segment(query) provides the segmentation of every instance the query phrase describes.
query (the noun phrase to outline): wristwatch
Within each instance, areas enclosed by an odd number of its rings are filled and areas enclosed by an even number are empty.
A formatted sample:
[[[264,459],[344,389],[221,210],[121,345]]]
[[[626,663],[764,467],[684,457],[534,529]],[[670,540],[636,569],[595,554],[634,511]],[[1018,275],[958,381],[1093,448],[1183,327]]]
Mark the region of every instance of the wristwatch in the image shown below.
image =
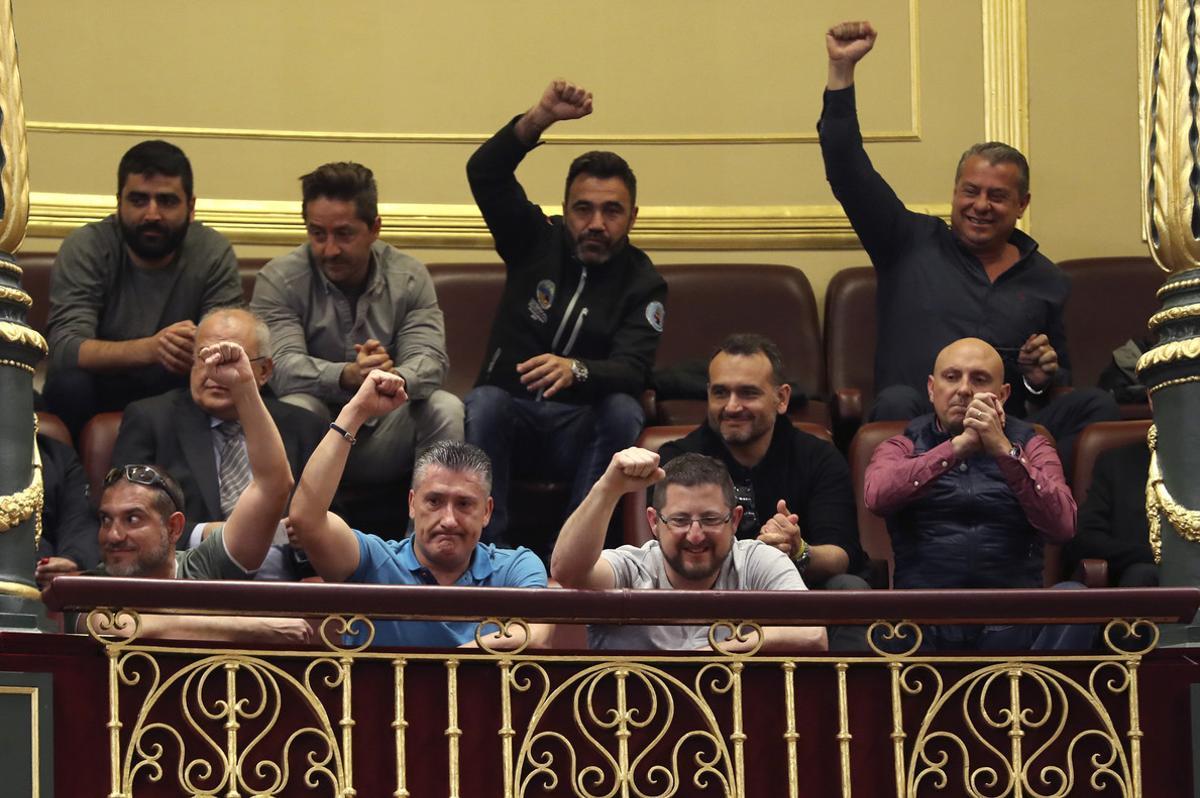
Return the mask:
[[[576,383],[581,384],[586,382],[589,375],[589,371],[587,365],[578,359],[572,359],[570,367],[571,372]]]
[[[804,573],[809,564],[811,556],[811,546],[801,538],[799,549],[792,553],[792,558],[799,572]]]

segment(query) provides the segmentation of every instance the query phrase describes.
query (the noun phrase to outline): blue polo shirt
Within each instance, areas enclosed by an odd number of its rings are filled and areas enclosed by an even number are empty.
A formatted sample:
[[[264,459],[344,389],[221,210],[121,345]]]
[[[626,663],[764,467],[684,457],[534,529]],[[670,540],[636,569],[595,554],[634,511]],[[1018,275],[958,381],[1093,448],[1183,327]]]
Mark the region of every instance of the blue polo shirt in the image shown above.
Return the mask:
[[[438,585],[436,578],[416,559],[411,536],[402,541],[387,540],[355,530],[360,546],[360,564],[347,582],[370,584],[409,585]],[[492,544],[477,543],[468,568],[455,582],[455,586],[526,587],[547,587],[547,573],[541,560],[528,548],[502,549]],[[382,621],[375,621],[374,645],[396,647],[454,647],[473,640],[477,623],[472,621]],[[347,635],[345,641],[353,646],[362,642],[363,635]]]

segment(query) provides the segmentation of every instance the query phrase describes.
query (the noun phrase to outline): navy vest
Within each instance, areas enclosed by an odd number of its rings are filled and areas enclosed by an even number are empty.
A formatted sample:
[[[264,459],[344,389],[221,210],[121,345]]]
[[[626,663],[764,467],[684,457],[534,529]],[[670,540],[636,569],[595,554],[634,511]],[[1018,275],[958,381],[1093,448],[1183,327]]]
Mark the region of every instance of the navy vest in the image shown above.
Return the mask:
[[[933,482],[920,497],[886,520],[895,556],[894,580],[896,588],[1034,588],[1043,586],[1042,541],[1026,517],[994,458],[981,454],[956,465]],[[933,413],[913,420],[903,434],[914,442],[914,455],[921,455],[951,438],[937,426]],[[1009,439],[1023,448],[1036,433],[1032,426],[1008,415],[1005,430]]]

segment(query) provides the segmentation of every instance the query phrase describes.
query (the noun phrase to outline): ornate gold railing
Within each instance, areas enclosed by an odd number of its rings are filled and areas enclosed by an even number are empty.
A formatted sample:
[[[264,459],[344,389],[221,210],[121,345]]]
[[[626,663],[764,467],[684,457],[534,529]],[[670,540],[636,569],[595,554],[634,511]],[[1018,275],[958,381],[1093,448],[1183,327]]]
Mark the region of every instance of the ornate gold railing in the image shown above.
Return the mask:
[[[1142,744],[1138,676],[1143,657],[1157,642],[1156,622],[1190,619],[1200,601],[1200,590],[993,591],[776,594],[545,591],[196,583],[66,578],[56,581],[46,600],[57,608],[108,605],[87,615],[88,629],[103,648],[108,664],[111,795],[476,795],[664,798],[679,795],[843,795],[1064,796],[1083,794],[1140,796]],[[481,629],[539,622],[710,622],[710,651],[616,657],[605,652],[516,650],[384,651],[342,644],[343,632],[372,631],[375,618],[478,619]],[[139,637],[141,613],[148,610],[223,613],[251,607],[260,615],[304,614],[320,619],[321,646],[303,650],[233,650],[149,641]],[[1052,657],[1028,654],[943,656],[919,654],[920,622],[1041,621],[1104,622],[1103,651]],[[896,654],[875,646],[860,655],[773,656],[725,651],[721,631],[754,638],[762,625],[828,623],[871,624],[873,641],[902,636],[909,644]]]

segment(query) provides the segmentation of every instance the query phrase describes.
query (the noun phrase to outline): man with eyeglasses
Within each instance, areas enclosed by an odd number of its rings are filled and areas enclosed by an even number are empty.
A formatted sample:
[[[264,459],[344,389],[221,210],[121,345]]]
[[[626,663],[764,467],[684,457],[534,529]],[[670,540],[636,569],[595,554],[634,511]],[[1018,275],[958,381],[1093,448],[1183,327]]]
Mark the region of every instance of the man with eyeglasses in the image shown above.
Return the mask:
[[[105,478],[99,501],[99,540],[103,562],[102,573],[115,577],[206,579],[246,579],[258,568],[269,548],[293,484],[282,440],[261,398],[249,359],[240,345],[225,341],[200,349],[195,356],[203,363],[205,377],[229,391],[245,432],[251,480],[240,495],[227,521],[195,548],[177,553],[175,544],[186,525],[184,496],[176,481],[156,466],[131,463],[111,470]],[[307,623],[299,620],[240,617],[176,616],[147,615],[142,618],[142,636],[190,639],[307,641],[311,635]]]
[[[593,589],[728,590],[805,590],[805,584],[787,554],[758,540],[737,540],[734,533],[742,517],[728,472],[719,460],[694,453],[684,454],[660,469],[658,453],[634,447],[619,452],[560,531],[551,560],[551,574],[563,587]],[[596,649],[645,650],[691,650],[709,648],[709,626],[667,625],[596,625],[589,627],[589,647]],[[653,486],[655,492],[646,516],[654,539],[639,547],[603,548],[605,532],[615,507],[624,494]],[[823,650],[828,646],[824,627],[764,627],[763,648],[770,650]],[[725,641],[724,650],[744,650],[757,643],[753,634],[748,641]]]
[[[157,463],[179,483],[184,495],[183,513],[195,526],[179,538],[179,549],[197,545],[208,522],[225,521],[251,477],[247,456],[247,438],[231,390],[214,380],[206,363],[196,359],[191,370],[189,387],[132,403],[125,409],[113,453],[113,463]],[[223,341],[236,342],[246,353],[256,388],[264,387],[273,370],[268,329],[262,320],[242,308],[222,308],[205,315],[196,330],[196,346],[201,349]],[[263,402],[283,441],[292,475],[296,479],[324,434],[327,425],[310,412],[265,396]]]

